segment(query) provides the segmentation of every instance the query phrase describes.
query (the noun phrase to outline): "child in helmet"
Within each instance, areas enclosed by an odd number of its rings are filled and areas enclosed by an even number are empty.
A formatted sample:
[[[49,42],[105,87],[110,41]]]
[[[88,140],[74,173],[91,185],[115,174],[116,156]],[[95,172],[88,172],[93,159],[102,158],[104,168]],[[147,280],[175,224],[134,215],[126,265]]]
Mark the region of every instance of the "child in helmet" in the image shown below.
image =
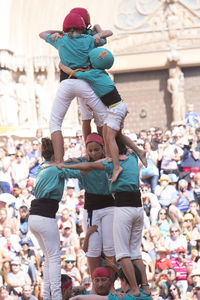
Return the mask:
[[[147,166],[146,154],[144,150],[142,150],[135,145],[128,137],[123,135],[121,131],[123,127],[125,118],[128,112],[126,104],[123,101],[120,96],[113,81],[111,79],[105,69],[110,69],[114,62],[114,58],[111,52],[104,48],[95,48],[89,53],[89,57],[92,68],[90,70],[83,72],[80,70],[73,70],[67,67],[60,63],[60,68],[65,72],[71,76],[75,76],[79,79],[83,79],[90,83],[95,92],[100,98],[104,104],[108,107],[107,115],[104,122],[103,134],[106,146],[107,155],[111,156],[113,161],[113,171],[112,178],[109,180],[112,182],[116,181],[119,175],[122,171],[122,168],[119,164],[119,157],[118,148],[115,140],[116,136],[121,137],[128,147],[130,147],[138,156],[141,160],[144,165]]]
[[[63,31],[48,30],[40,33],[39,36],[58,50],[61,61],[63,64],[72,68],[87,68],[89,63],[88,55],[91,50],[96,47],[95,38],[92,36],[85,33],[87,28],[84,19],[85,18],[88,24],[89,19],[83,17],[75,12],[70,12],[65,18],[63,24]],[[63,80],[58,89],[51,112],[50,121],[50,127],[51,137],[53,144],[55,156],[55,160],[59,162],[63,161],[64,152],[63,139],[61,129],[62,122],[71,102],[74,97],[80,97],[96,113],[95,117],[97,126],[102,127],[103,125],[102,119],[103,120],[106,112],[106,108],[91,88],[89,84],[81,80],[69,79],[71,80]],[[107,36],[112,35],[112,31],[106,31],[98,35]],[[85,128],[83,123],[83,131],[88,131],[83,135],[85,136],[90,132],[90,128]],[[88,121],[87,116],[85,112],[83,112],[82,119]],[[100,39],[100,45],[105,43],[104,39]]]

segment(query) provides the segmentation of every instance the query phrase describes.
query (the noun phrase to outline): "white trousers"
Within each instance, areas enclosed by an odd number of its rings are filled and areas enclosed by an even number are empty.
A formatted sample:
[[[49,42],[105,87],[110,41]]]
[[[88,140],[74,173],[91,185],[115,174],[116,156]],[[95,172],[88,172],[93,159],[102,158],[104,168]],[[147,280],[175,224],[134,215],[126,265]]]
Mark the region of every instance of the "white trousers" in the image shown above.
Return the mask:
[[[83,120],[87,120],[87,114],[89,114],[89,119],[91,119],[91,113],[87,113],[87,106],[89,106],[91,110],[95,113],[96,125],[100,127],[103,126],[104,122],[107,112],[107,108],[95,93],[91,87],[86,81],[79,79],[66,79],[61,82],[57,91],[55,99],[51,110],[50,121],[50,132],[52,133],[56,131],[60,131],[64,117],[67,112],[71,102],[75,97],[80,97],[79,101],[85,102],[80,106]]]
[[[114,243],[116,254],[116,260],[119,260],[124,257],[129,257],[133,260],[136,259],[141,259],[141,254],[140,250],[141,244],[142,232],[144,220],[144,215],[142,207],[115,207],[114,210],[113,233],[114,239]]]
[[[88,250],[86,254],[89,257],[97,257],[101,256],[101,252],[103,251],[106,257],[107,256],[115,256],[114,244],[113,239],[113,221],[114,207],[109,207],[100,209],[96,210],[93,210],[92,219],[92,225],[97,225],[98,227],[97,232],[95,232],[90,236],[89,241]],[[90,220],[88,219],[88,215],[87,210],[84,210],[84,222],[85,232],[87,229],[88,224],[89,226]]]
[[[59,251],[60,245],[60,241],[59,232],[57,224],[56,219],[44,217],[36,215],[30,215],[28,221],[29,227],[32,232],[35,236],[45,257],[44,268],[44,279],[43,283],[44,287],[43,292],[43,300],[62,300],[61,287],[61,266],[60,249]]]

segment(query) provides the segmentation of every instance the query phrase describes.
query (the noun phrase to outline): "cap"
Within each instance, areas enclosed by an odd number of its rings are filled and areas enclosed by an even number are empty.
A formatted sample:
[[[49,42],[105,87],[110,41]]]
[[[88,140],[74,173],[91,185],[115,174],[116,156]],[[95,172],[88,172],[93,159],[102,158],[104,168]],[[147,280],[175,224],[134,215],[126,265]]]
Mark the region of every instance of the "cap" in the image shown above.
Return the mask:
[[[15,258],[15,259],[11,261],[11,265],[16,264],[17,265],[21,265],[21,263],[19,259],[17,258]]]
[[[74,256],[71,254],[70,254],[66,256],[65,261],[74,261],[75,263],[76,259],[75,256]]]
[[[85,23],[87,26],[90,25],[90,16],[88,11],[87,10],[87,9],[79,7],[75,7],[77,8],[73,8],[70,12],[70,13],[74,13],[78,14],[83,18]]]
[[[30,178],[27,180],[26,186],[28,186],[26,187],[34,186],[34,180]]]
[[[158,181],[160,182],[163,181],[167,181],[169,184],[170,181],[168,175],[164,174],[163,174]]]
[[[114,58],[111,52],[108,50],[104,48],[99,48],[99,47],[94,49],[89,52],[89,57],[92,67],[96,69],[110,69],[112,66],[114,62]]]
[[[183,217],[183,221],[190,220],[194,221],[194,217],[192,213],[186,213]]]
[[[29,246],[30,245],[30,241],[26,238],[25,238],[21,240],[20,243],[22,245],[27,244]]]
[[[67,188],[75,188],[75,185],[73,180],[71,179],[69,179],[67,183]]]
[[[199,269],[195,269],[191,271],[193,272],[190,274],[190,277],[195,276],[200,276],[200,270]]]
[[[16,201],[16,199],[12,194],[8,193],[4,193],[0,194],[0,201],[6,203],[8,205],[12,204],[10,203],[15,203]]]
[[[162,252],[169,253],[170,251],[164,247],[160,247],[156,249],[156,251],[157,253]]]
[[[108,269],[104,267],[98,267],[96,268],[95,268],[92,274],[92,279],[96,278],[97,277],[105,277],[110,278],[110,274]]]
[[[85,238],[86,234],[85,236],[85,232],[81,232],[79,237],[81,238],[79,239]]]
[[[89,277],[85,277],[83,280],[83,284],[90,284],[91,282],[91,278]]]
[[[81,29],[85,29],[86,27],[83,17],[82,18],[79,14],[75,13],[69,13],[65,18],[63,22],[63,30],[65,33],[68,29],[73,28]]]
[[[95,142],[101,144],[99,145],[104,146],[103,138],[98,134],[96,133],[92,133],[88,135],[86,139],[86,145],[91,142]]]
[[[197,241],[199,241],[200,239],[200,233],[198,233],[195,239]]]
[[[63,227],[64,229],[67,228],[71,228],[72,226],[72,224],[68,221],[67,221],[63,223]]]
[[[176,249],[176,252],[179,253],[184,252],[185,254],[186,250],[184,247],[180,247]]]

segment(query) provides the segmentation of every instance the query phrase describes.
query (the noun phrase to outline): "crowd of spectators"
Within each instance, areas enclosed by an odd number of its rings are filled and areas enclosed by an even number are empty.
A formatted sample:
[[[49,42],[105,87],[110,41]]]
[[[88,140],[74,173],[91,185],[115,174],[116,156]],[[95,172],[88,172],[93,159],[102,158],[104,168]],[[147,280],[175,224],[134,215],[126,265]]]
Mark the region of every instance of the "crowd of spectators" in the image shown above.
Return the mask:
[[[125,132],[139,146],[146,150],[148,163],[148,167],[140,166],[141,193],[145,216],[141,251],[152,293],[152,299],[200,299],[200,127],[182,124],[165,131],[161,128],[151,128],[147,130],[142,130],[137,134]],[[42,137],[37,137],[32,140],[19,141],[8,138],[1,141],[0,146],[0,299],[42,299],[43,264],[44,258],[36,239],[28,229],[28,215],[31,201],[34,197],[34,184],[38,166],[41,162],[40,143]],[[57,218],[60,235],[60,251],[62,262],[62,273],[71,276],[74,286],[84,286],[87,291],[91,288],[91,281],[83,245],[86,236],[83,227],[84,192],[77,179],[68,179],[66,183],[63,197],[60,203]],[[64,142],[65,152],[65,159],[85,155],[85,148],[82,133],[78,130],[75,138],[66,138]],[[29,293],[29,297],[24,295]]]

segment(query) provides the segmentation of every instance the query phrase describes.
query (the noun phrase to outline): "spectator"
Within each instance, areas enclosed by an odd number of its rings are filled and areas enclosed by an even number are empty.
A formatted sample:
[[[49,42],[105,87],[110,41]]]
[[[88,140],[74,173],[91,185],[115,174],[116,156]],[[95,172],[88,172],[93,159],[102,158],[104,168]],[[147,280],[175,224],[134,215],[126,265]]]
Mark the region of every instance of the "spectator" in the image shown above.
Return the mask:
[[[176,270],[170,267],[168,270],[165,270],[160,273],[160,277],[161,279],[158,284],[158,285],[160,289],[160,294],[165,300],[168,296],[168,294],[169,286],[173,283],[177,285],[177,283],[176,279],[177,275]],[[179,288],[181,292],[183,288],[181,284],[179,282]]]
[[[63,247],[65,247],[66,248],[65,253],[66,255],[71,254],[73,254],[75,256],[77,252],[79,247],[80,247],[78,238],[76,233],[72,232],[72,226],[70,222],[69,221],[65,221],[67,222],[63,223],[63,229],[64,231],[62,237],[63,235]]]
[[[178,167],[177,163],[180,159],[183,152],[181,148],[177,146],[170,143],[170,137],[166,135],[163,136],[162,144],[159,145],[158,152],[158,161],[161,161],[161,170],[162,174],[174,174],[178,175]]]
[[[27,284],[26,284],[23,286],[22,295],[18,297],[18,300],[38,300],[38,298],[36,298],[36,297],[32,295],[32,289],[31,285]]]
[[[194,105],[192,103],[188,103],[190,104],[187,104],[187,111],[184,117],[185,121],[185,123],[187,126],[196,127],[198,126],[200,122],[200,118],[198,113],[194,111]]]
[[[4,147],[0,147],[0,192],[3,193],[11,193],[11,189],[12,181],[10,172],[11,170],[11,165],[13,160],[15,156],[15,150],[13,150],[13,153],[8,154],[8,152],[6,148]]]
[[[156,253],[157,253],[159,257],[160,258],[156,259],[156,263],[155,267],[160,269],[163,270],[161,271],[166,270],[171,267],[171,262],[169,258],[167,258],[168,252],[169,252],[165,247],[161,247],[156,249]]]
[[[176,249],[180,247],[185,247],[183,248],[187,249],[187,241],[185,236],[181,234],[181,231],[179,225],[175,224],[172,224],[170,227],[170,231],[169,229],[170,234],[165,240],[165,247],[170,250],[170,258],[175,257],[177,257],[177,254]]]
[[[161,298],[160,296],[159,289],[157,288],[151,288],[151,296],[152,300],[163,300],[162,296]]]
[[[189,298],[193,296],[193,290],[195,286],[199,283],[200,283],[200,270],[196,269],[193,269],[192,273],[190,275],[190,279],[191,283],[188,286],[186,293],[186,297]]]
[[[64,300],[68,300],[72,295],[72,281],[71,277],[66,274],[62,274],[61,277],[61,282],[62,298]]]
[[[10,292],[13,292],[15,296],[16,295],[20,296],[22,293],[23,287],[26,283],[31,284],[31,280],[28,274],[23,272],[20,267],[20,263],[19,259],[14,259],[16,260],[11,261],[11,272],[8,273],[6,277],[6,282],[8,286]]]
[[[15,159],[12,164],[11,169],[11,173],[14,187],[17,188],[25,188],[26,186],[27,181],[29,173],[29,167],[28,162],[25,157],[22,151],[20,150],[18,150],[16,154]]]
[[[195,225],[195,221],[194,217],[192,213],[186,213],[183,217],[182,229],[183,233],[186,237],[188,244],[188,248],[190,253],[191,251],[191,246],[195,244],[195,239],[198,233],[198,229]]]
[[[197,284],[194,289],[194,293],[193,291],[194,296],[192,300],[200,300],[200,283],[197,283]]]
[[[25,238],[28,231],[28,219],[29,211],[27,207],[27,206],[24,205],[19,208],[19,214],[20,222],[19,226],[20,234],[22,239]]]
[[[197,251],[197,255],[200,256],[200,234],[198,234],[195,239],[196,243],[196,248],[195,248]]]
[[[198,203],[199,205],[200,203],[200,172],[196,174],[195,173],[194,180],[194,185],[193,190],[195,199]]]
[[[40,145],[38,140],[36,139],[32,141],[32,151],[26,154],[29,159],[29,177],[34,178],[35,180],[37,171],[39,165],[42,161],[41,158]]]
[[[58,220],[58,225],[59,231],[60,229],[62,233],[64,233],[63,226],[64,223],[67,222],[67,221],[71,223],[72,228],[72,232],[76,233],[76,225],[74,219],[73,219],[71,215],[70,217],[69,210],[66,208],[64,208],[61,212],[61,216]]]
[[[155,138],[153,140],[154,149],[157,150],[158,148],[158,144],[159,146],[162,142],[163,134],[163,129],[161,128],[156,128],[155,131]]]
[[[72,278],[72,282],[75,287],[76,284],[76,286],[81,284],[81,277],[80,273],[78,269],[75,265],[76,263],[76,257],[70,254],[68,255],[67,255],[64,261],[64,266],[62,270],[61,271],[62,274],[66,274]]]
[[[144,143],[144,149],[146,152],[148,165],[146,169],[143,165],[142,167],[141,174],[143,182],[150,184],[151,188],[151,192],[153,193],[155,192],[155,188],[157,184],[159,175],[159,171],[157,167],[157,163],[158,157],[157,151],[154,151],[153,144],[146,140]]]
[[[196,201],[192,200],[192,202],[191,200],[189,204],[189,208],[188,212],[192,213],[195,219],[196,225],[200,232],[200,209],[199,205]]]
[[[157,257],[156,252],[156,248],[161,247],[163,247],[165,242],[164,238],[163,238],[157,225],[151,225],[147,232],[146,236],[146,240],[143,240],[143,242],[144,250],[149,253],[149,254],[154,261],[154,264]]]
[[[151,193],[150,186],[148,183],[145,183],[140,185],[141,191],[141,197],[143,204],[143,206],[147,216],[149,217],[151,221],[158,215],[158,212],[160,208],[160,205],[157,198],[155,194]]]
[[[17,234],[12,234],[11,232],[11,228],[8,226],[4,228],[3,232],[3,236],[0,240],[0,243],[1,247],[5,247],[8,251],[8,254],[11,259],[14,259],[18,254],[21,248],[19,244],[20,238]]]
[[[172,204],[169,208],[169,214],[173,222],[175,223],[182,219],[183,214],[189,209],[189,205],[190,201],[194,200],[194,196],[192,192],[188,190],[187,191],[188,184],[186,180],[183,179],[179,181],[178,186],[178,190],[172,196]]]
[[[168,292],[168,296],[167,300],[182,300],[183,298],[181,297],[181,293],[179,287],[175,284],[173,283],[169,285]]]
[[[172,223],[171,219],[170,219],[166,209],[165,208],[161,208],[158,213],[157,219],[152,221],[152,224],[154,224],[158,226],[159,226],[160,231],[163,237],[166,238],[169,234],[169,229],[172,224]]]
[[[14,300],[14,298],[13,297],[9,295],[9,291],[7,287],[5,286],[1,286],[0,289],[0,300]]]
[[[172,197],[176,192],[174,186],[170,185],[170,181],[168,175],[163,174],[160,178],[159,181],[160,185],[156,186],[155,192],[156,196],[157,194],[158,200],[162,208],[168,209],[172,202]]]
[[[177,274],[177,279],[176,277],[177,282],[182,284],[183,286],[183,294],[185,295],[188,286],[188,282],[187,281],[189,276],[192,272],[193,265],[191,259],[187,257],[186,250],[184,247],[179,247],[176,251],[178,255],[178,257],[176,258],[172,258],[171,260],[172,268],[174,268],[176,270]]]

